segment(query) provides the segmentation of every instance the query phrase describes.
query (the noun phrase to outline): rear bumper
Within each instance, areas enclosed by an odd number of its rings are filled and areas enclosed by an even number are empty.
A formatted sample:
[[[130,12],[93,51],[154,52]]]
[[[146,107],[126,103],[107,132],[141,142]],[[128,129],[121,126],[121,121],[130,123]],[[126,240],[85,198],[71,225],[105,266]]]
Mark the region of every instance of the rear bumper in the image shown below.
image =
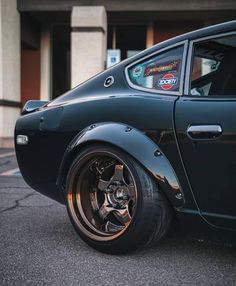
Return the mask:
[[[40,112],[36,112],[19,118],[16,123],[15,130],[15,136],[14,140],[17,159],[20,170],[24,179],[28,185],[37,191],[49,197],[62,203],[64,203],[62,192],[57,188],[56,183],[61,160],[66,146],[63,145],[64,141],[60,139],[62,135],[55,131],[43,131],[39,129]],[[23,145],[17,143],[16,139],[18,135],[23,135],[28,137],[28,143]]]

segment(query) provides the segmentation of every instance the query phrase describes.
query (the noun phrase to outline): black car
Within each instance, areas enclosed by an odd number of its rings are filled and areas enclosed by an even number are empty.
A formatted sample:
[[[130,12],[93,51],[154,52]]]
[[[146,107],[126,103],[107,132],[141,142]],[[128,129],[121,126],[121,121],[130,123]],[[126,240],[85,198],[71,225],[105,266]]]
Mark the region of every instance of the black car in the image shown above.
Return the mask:
[[[66,205],[73,226],[83,240],[96,249],[109,253],[122,253],[135,250],[141,247],[149,246],[158,241],[166,234],[173,218],[190,231],[194,231],[200,239],[206,234],[218,240],[223,239],[235,242],[236,226],[236,20],[188,33],[161,43],[134,56],[107,70],[82,84],[51,102],[29,101],[25,106],[15,128],[15,147],[20,170],[26,182],[35,190]]]

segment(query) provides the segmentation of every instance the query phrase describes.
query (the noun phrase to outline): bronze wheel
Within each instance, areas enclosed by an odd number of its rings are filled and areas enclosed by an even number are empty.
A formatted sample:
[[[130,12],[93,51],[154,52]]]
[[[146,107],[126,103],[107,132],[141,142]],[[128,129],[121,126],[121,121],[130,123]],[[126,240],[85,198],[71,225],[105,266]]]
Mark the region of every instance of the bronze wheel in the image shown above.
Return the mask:
[[[132,157],[115,147],[103,145],[93,145],[84,148],[77,156],[72,164],[67,177],[66,189],[67,207],[69,216],[73,226],[83,240],[96,249],[103,252],[115,254],[129,252],[137,249],[141,247],[148,246],[159,240],[168,230],[172,216],[168,202],[158,189],[154,180]]]
[[[73,183],[70,188],[68,194],[68,204],[69,210],[74,221],[83,233],[92,239],[99,241],[104,241],[114,239],[123,233],[129,226],[135,213],[137,198],[137,192],[134,179],[131,172],[126,164],[114,154],[107,151],[96,151],[98,152],[89,153],[82,156],[73,175]]]

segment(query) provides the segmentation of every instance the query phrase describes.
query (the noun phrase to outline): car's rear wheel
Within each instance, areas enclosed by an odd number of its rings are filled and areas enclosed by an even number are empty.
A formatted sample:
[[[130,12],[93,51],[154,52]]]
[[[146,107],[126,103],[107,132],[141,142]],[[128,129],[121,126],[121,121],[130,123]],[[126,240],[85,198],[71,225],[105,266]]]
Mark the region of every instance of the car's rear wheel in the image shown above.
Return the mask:
[[[159,191],[154,181],[147,173],[132,157],[120,150],[111,146],[93,145],[83,149],[78,155],[72,164],[67,177],[66,192],[68,212],[72,223],[75,229],[82,238],[87,243],[98,250],[108,253],[123,253],[135,250],[141,247],[149,245],[158,240],[167,232],[171,221],[171,209],[165,197]]]

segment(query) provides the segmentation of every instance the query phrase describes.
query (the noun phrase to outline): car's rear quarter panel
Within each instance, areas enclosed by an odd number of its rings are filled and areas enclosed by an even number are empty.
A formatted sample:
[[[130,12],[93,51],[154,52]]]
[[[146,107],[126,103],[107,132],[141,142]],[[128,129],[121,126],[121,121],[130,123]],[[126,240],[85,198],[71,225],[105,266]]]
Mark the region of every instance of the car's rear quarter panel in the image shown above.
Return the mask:
[[[73,138],[83,129],[92,124],[102,122],[120,122],[134,127],[144,133],[149,137],[162,149],[175,171],[181,183],[182,189],[187,190],[188,186],[185,179],[178,152],[176,145],[173,127],[173,111],[176,97],[170,96],[161,96],[148,94],[133,90],[128,96],[124,94],[120,95],[115,94],[89,97],[93,100],[91,100],[87,97],[79,97],[61,106],[54,106],[46,108],[43,110],[23,117],[16,123],[16,134],[25,133],[29,135],[29,144],[25,146],[16,146],[19,165],[26,182],[32,187],[38,191],[50,197],[59,201],[63,201],[62,196],[62,191],[57,188],[56,183],[58,176],[60,167],[65,150]],[[191,207],[192,201],[190,195],[186,194],[188,201]]]

